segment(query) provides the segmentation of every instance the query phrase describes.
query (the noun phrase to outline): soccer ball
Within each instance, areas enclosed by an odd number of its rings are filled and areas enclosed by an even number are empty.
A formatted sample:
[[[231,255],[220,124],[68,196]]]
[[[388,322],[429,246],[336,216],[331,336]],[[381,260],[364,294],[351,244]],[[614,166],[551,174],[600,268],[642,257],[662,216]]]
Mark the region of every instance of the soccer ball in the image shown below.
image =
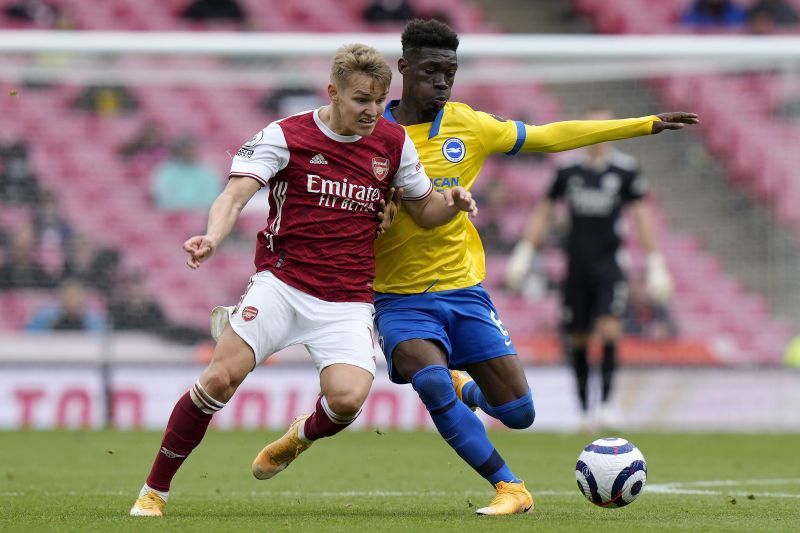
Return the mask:
[[[581,452],[576,465],[576,477],[578,488],[589,501],[601,507],[621,507],[632,503],[642,491],[646,482],[647,470],[645,459],[639,449],[632,443],[624,439],[615,437],[595,440]]]

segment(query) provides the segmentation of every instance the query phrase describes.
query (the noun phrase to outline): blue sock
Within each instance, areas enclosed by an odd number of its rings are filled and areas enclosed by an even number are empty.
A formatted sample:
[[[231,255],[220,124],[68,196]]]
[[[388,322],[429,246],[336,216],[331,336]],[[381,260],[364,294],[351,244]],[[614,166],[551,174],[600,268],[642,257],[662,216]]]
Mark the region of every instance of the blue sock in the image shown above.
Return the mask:
[[[462,401],[472,408],[480,408],[485,413],[493,418],[497,418],[493,407],[488,403],[476,382],[472,381],[468,381],[462,388]]]
[[[526,395],[505,404],[498,406],[492,406],[488,403],[480,389],[474,381],[470,381],[463,386],[462,393],[462,400],[470,407],[478,407],[488,415],[499,420],[508,427],[514,429],[523,429],[532,425],[535,417],[535,411],[531,392],[529,389]]]
[[[433,365],[421,370],[414,375],[411,382],[428,410],[435,425],[442,436],[461,458],[493,485],[501,481],[510,482],[519,482],[489,440],[482,422],[477,417],[463,402],[458,401],[453,388],[449,370],[443,366]]]

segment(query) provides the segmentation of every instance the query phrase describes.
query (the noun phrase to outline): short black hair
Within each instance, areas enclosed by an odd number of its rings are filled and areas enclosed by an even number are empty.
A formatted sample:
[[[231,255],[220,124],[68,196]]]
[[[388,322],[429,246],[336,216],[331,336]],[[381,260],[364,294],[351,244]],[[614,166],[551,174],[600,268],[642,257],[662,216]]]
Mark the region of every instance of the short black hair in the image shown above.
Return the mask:
[[[459,39],[457,34],[450,26],[438,20],[434,19],[425,20],[421,19],[413,19],[406,26],[401,37],[401,41],[403,54],[412,49],[429,48],[444,49],[456,51],[459,45]]]

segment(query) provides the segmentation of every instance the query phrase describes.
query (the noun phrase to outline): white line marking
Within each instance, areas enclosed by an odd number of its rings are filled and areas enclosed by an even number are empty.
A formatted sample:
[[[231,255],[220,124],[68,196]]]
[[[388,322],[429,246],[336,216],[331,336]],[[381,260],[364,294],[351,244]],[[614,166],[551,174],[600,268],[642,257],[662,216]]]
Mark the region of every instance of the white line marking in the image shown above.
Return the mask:
[[[761,479],[739,480],[712,480],[706,481],[678,482],[666,483],[665,486],[699,486],[703,487],[726,486],[757,485],[777,485],[800,484],[800,478],[791,478],[789,479]]]
[[[663,495],[682,495],[717,496],[728,495],[745,497],[751,495],[757,498],[800,498],[800,493],[784,492],[757,492],[747,490],[748,486],[766,486],[796,485],[800,484],[800,478],[785,479],[717,480],[678,482],[646,485],[645,492]],[[360,491],[322,491],[318,492],[298,491],[279,491],[275,492],[255,490],[247,491],[226,491],[223,487],[221,497],[247,497],[256,498],[279,497],[306,497],[327,498],[358,497],[392,498],[415,497],[450,497],[491,496],[491,490],[481,491],[386,491],[382,490]],[[118,490],[101,492],[55,491],[22,491],[0,492],[0,497],[44,496],[63,497],[86,496],[93,497],[126,496],[135,497],[135,491]],[[581,493],[577,491],[553,490],[534,490],[535,495],[544,496],[569,496]],[[208,497],[201,494],[182,494],[181,498],[190,499]],[[693,487],[734,487],[738,490],[713,490]]]

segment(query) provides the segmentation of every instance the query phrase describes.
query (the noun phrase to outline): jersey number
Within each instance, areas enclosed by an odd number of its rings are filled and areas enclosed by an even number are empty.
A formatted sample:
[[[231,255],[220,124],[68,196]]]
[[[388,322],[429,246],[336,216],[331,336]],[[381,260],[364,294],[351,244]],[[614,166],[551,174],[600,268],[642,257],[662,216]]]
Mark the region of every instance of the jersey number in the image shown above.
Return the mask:
[[[491,311],[490,316],[491,319],[495,324],[496,325],[503,336],[508,337],[509,333],[505,328],[502,322],[497,316],[494,311]]]

